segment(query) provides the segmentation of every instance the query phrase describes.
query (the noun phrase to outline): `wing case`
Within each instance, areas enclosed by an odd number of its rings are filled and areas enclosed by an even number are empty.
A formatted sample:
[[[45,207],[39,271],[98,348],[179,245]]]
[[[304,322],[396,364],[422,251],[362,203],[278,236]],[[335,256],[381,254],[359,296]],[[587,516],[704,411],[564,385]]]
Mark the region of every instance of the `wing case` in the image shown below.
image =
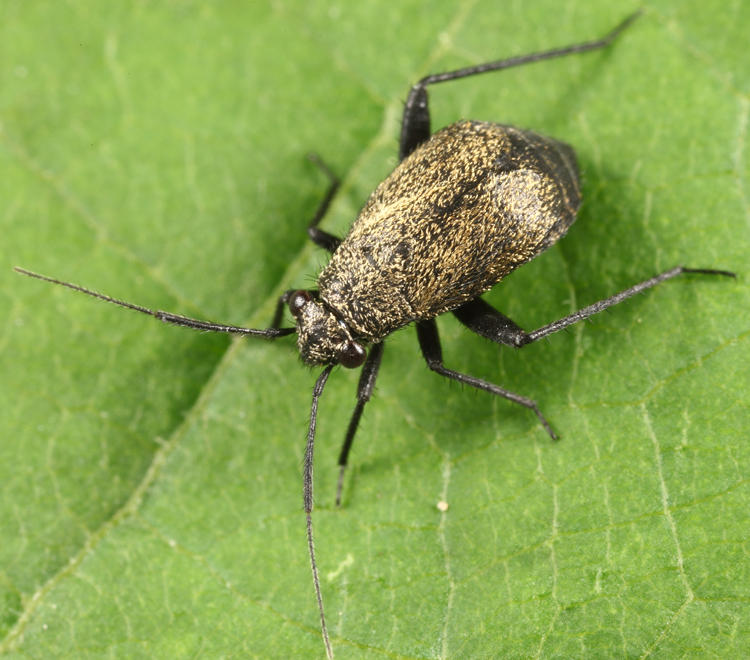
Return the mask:
[[[575,219],[580,203],[578,171],[574,151],[567,144],[527,131],[504,125],[463,120],[440,130],[401,162],[372,194],[319,278],[320,298],[359,336],[374,342],[410,322],[431,318],[453,309],[485,292],[519,265],[524,264],[563,236]]]

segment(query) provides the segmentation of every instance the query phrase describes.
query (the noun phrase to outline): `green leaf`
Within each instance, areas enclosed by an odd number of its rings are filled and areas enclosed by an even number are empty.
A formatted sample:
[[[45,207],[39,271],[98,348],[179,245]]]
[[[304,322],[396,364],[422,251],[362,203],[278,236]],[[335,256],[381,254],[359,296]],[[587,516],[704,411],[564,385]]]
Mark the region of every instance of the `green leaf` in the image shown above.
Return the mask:
[[[267,325],[277,296],[291,286],[309,286],[326,257],[306,241],[304,229],[327,183],[303,155],[316,150],[345,180],[325,228],[341,234],[375,185],[395,164],[399,115],[408,86],[424,74],[603,36],[632,9],[603,2],[469,3],[270,3],[4,2],[0,99],[1,300],[3,311],[0,470],[0,651],[10,657],[318,657],[324,655],[306,548],[300,472],[314,371],[300,367],[292,341],[235,340],[179,329],[13,273],[16,264],[149,306],[237,324]],[[410,327],[389,340],[378,385],[357,436],[340,511],[333,506],[339,446],[354,403],[357,372],[335,370],[321,403],[316,460],[316,544],[328,620],[337,657],[741,656],[750,648],[747,546],[750,304],[745,283],[750,220],[747,144],[750,76],[745,57],[750,5],[666,1],[647,4],[643,16],[609,49],[435,87],[431,95],[435,127],[463,117],[527,126],[576,145],[584,177],[585,206],[567,238],[491,292],[490,300],[524,327],[533,329],[675,264],[737,270],[738,281],[692,276],[669,282],[583,325],[517,352],[496,346],[463,331],[452,317],[439,320],[447,364],[535,399],[563,439],[553,444],[530,411],[441,379],[425,368]]]

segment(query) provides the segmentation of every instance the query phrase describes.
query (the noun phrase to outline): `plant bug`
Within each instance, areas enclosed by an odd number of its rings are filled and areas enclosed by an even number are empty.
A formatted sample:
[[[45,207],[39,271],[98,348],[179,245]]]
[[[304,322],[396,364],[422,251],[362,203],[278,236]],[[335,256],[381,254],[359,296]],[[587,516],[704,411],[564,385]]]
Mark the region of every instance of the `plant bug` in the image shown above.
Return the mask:
[[[18,272],[68,287],[170,323],[196,329],[274,339],[296,333],[300,354],[308,365],[325,365],[314,387],[304,466],[304,499],[309,550],[326,652],[334,656],[327,629],[313,546],[313,454],[318,403],[333,366],[362,367],[356,404],[339,457],[340,468],[336,499],[340,503],[344,472],[361,415],[373,392],[387,335],[406,325],[415,323],[421,350],[430,369],[446,377],[518,403],[534,413],[551,438],[557,436],[534,401],[489,382],[451,370],[444,365],[435,320],[438,315],[451,311],[467,328],[499,344],[520,347],[554,333],[683,272],[732,276],[728,271],[675,267],[533,332],[527,332],[480,299],[481,294],[562,237],[574,221],[581,200],[575,152],[568,145],[530,131],[497,124],[463,121],[431,134],[427,86],[439,83],[607,46],[636,18],[632,15],[601,40],[489,63],[426,77],[412,87],[404,110],[399,152],[401,163],[375,191],[343,240],[318,228],[340,182],[320,160],[315,160],[330,179],[329,189],[307,230],[314,243],[333,254],[314,290],[291,290],[282,296],[269,329],[253,329],[202,321],[127,303],[75,285],[18,268]],[[295,319],[295,327],[280,327],[285,307]]]

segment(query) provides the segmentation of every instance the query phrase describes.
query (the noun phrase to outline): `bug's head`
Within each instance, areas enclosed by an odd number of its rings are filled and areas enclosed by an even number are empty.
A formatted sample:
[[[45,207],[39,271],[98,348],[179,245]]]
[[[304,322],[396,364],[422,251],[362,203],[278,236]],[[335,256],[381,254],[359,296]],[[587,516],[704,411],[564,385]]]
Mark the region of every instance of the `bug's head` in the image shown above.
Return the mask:
[[[316,365],[337,363],[348,368],[360,367],[366,359],[366,351],[361,343],[352,338],[351,334],[345,323],[337,318],[321,301],[315,299],[310,291],[298,290],[289,294],[287,301],[291,313],[296,321],[299,351],[304,362],[310,365]]]

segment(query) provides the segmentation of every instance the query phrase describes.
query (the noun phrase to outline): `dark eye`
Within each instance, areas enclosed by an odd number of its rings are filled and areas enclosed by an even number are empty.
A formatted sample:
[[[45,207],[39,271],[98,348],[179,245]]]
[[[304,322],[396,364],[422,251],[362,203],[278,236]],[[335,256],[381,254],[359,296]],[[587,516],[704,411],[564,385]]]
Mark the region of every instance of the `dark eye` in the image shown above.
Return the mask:
[[[299,315],[303,307],[312,300],[312,296],[308,291],[302,290],[297,290],[291,294],[288,300],[288,305],[291,313],[296,319]]]
[[[366,358],[366,351],[359,343],[352,341],[348,341],[342,351],[340,351],[337,357],[340,364],[347,368],[355,368],[361,366],[364,362]]]

